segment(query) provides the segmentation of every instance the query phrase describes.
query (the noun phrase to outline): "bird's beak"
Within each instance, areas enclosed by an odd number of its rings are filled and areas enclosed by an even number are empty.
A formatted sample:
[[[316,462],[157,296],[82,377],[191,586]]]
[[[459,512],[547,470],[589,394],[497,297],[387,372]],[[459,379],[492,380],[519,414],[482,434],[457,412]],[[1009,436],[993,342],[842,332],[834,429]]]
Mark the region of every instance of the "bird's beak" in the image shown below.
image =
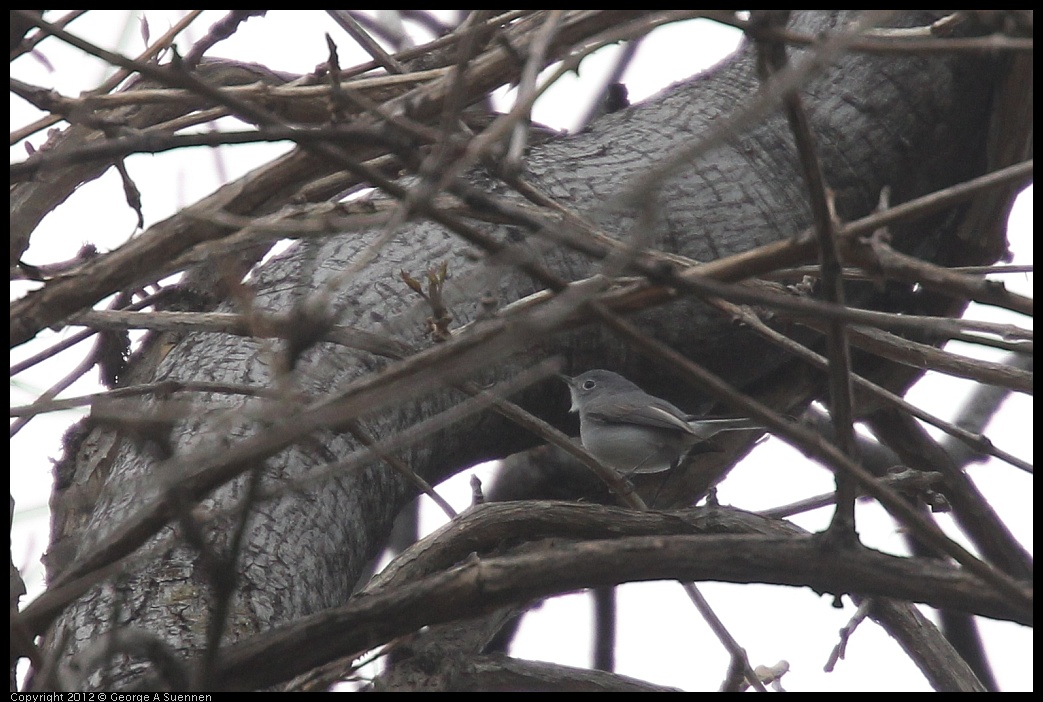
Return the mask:
[[[576,394],[574,388],[574,380],[573,378],[557,372],[556,376],[568,386],[572,403],[569,410],[570,413],[578,412],[579,408],[576,399]]]

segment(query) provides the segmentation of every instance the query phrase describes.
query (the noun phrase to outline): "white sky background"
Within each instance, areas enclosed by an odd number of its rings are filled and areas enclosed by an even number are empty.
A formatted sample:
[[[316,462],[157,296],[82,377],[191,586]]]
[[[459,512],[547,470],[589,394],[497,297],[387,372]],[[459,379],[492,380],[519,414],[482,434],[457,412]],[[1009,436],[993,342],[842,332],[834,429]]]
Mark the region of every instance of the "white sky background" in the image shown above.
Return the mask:
[[[850,642],[847,656],[830,675],[821,670],[853,608],[847,598],[843,610],[832,609],[830,597],[819,597],[808,589],[705,583],[699,587],[755,665],[789,661],[792,670],[782,681],[788,690],[853,690],[930,689],[921,675],[893,641],[875,623],[863,623]],[[690,690],[716,690],[725,673],[728,658],[676,583],[647,583],[621,586],[617,668],[620,673]],[[127,168],[143,194],[147,226],[212,192],[219,185],[290,149],[283,143],[222,148],[220,155],[202,148],[130,157]],[[59,456],[61,434],[82,412],[64,412],[37,417],[12,440],[11,491],[16,503],[12,553],[30,588],[30,598],[42,590],[40,555],[46,547],[51,458]],[[269,11],[266,18],[249,20],[233,38],[216,46],[210,54],[263,63],[274,69],[305,74],[327,59],[324,31],[337,41],[343,67],[369,58],[321,11]],[[118,177],[110,170],[103,178],[84,186],[42,223],[24,260],[36,264],[71,258],[85,241],[109,251],[134,234],[136,215],[126,206]],[[668,26],[649,36],[624,79],[634,103],[722,59],[739,41],[736,31],[701,21]],[[830,474],[773,438],[754,451],[719,487],[720,502],[755,511],[832,490]],[[572,595],[546,603],[526,621],[513,650],[515,656],[590,666],[589,626],[591,606],[586,595]],[[12,64],[12,75],[71,97],[100,83],[111,71],[96,60],[52,39],[37,47],[57,71],[28,55]],[[1032,550],[1032,478],[1005,464],[993,461],[970,467],[972,477],[1028,549]],[[533,119],[556,128],[571,129],[598,90],[618,47],[611,47],[583,62],[578,78],[570,73],[537,104]],[[1033,639],[1031,628],[979,619],[991,660],[1003,690],[1031,690]],[[136,19],[128,24],[126,11],[93,11],[70,26],[71,32],[133,57],[144,48]],[[1013,394],[986,432],[995,444],[1032,462],[1032,398]],[[972,383],[931,373],[909,394],[910,401],[951,420]],[[67,372],[84,353],[80,347],[11,379],[11,404],[28,404]],[[893,522],[877,507],[859,505],[859,529],[864,542],[883,551],[906,552]],[[1020,197],[1009,235],[1016,263],[1032,263],[1032,188]],[[23,359],[73,332],[45,332],[31,343],[12,350],[12,360]],[[1031,319],[973,305],[967,316],[1031,327]],[[440,489],[459,510],[468,504],[467,471]],[[182,54],[222,14],[208,11],[177,43]],[[19,128],[39,116],[27,103],[11,96],[11,125]],[[147,12],[152,38],[158,37],[180,16],[167,11]],[[793,519],[805,529],[819,530],[828,522],[829,510],[818,510]],[[61,395],[67,397],[99,391],[94,372]],[[1031,276],[1004,276],[1004,283],[1018,292],[1031,295]],[[982,347],[952,344],[949,350],[997,360],[1000,355]],[[425,527],[438,526],[441,513],[425,510]],[[11,161],[24,159],[23,144],[12,146]],[[25,294],[25,284],[12,285],[12,298]],[[30,140],[37,148],[46,137],[37,134]],[[945,516],[940,522],[958,538]]]

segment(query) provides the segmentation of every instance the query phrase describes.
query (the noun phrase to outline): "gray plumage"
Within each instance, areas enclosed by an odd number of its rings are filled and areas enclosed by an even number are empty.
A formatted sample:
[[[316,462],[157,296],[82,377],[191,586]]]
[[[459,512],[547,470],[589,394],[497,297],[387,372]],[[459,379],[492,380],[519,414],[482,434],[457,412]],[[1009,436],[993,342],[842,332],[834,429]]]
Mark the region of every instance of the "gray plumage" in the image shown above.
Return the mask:
[[[579,413],[581,442],[585,449],[606,465],[626,474],[662,472],[671,468],[695,445],[725,431],[756,429],[761,428],[753,420],[742,418],[696,418],[663,399],[650,395],[622,376],[606,370],[594,369],[573,378],[559,376],[568,384],[572,400],[570,411]]]

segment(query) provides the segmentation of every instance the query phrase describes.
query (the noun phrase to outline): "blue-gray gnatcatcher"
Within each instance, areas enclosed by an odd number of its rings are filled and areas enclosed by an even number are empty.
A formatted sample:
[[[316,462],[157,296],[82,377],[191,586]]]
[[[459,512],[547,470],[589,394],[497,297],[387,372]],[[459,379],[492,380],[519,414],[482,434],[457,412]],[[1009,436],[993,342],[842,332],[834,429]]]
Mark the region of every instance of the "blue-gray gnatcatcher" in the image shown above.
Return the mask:
[[[622,376],[606,370],[594,369],[575,377],[558,376],[568,384],[572,400],[571,412],[578,412],[580,417],[580,435],[582,446],[602,463],[627,475],[634,473],[648,474],[669,470],[697,443],[707,440],[723,431],[761,428],[752,420],[743,418],[733,419],[695,418],[663,399],[650,395]]]

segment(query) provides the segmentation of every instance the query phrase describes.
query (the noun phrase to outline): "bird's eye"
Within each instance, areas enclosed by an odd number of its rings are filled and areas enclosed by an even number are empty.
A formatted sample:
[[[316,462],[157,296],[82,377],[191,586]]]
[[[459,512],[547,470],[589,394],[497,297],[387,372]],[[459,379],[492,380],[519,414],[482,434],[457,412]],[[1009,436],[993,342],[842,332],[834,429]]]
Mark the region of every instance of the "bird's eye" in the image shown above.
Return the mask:
[[[592,390],[596,385],[595,381],[591,380],[588,380],[583,383],[583,389],[588,390]]]

